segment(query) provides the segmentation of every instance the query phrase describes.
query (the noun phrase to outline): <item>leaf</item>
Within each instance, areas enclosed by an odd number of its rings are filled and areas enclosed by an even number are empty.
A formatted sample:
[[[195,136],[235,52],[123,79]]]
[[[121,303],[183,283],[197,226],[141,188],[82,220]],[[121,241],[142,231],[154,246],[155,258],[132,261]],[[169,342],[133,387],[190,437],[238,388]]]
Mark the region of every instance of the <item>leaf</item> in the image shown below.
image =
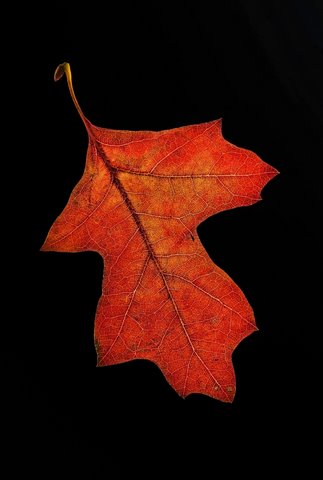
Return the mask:
[[[156,363],[174,389],[183,397],[194,392],[200,392],[225,402],[231,402],[235,394],[235,377],[232,361],[232,352],[241,340],[256,330],[253,312],[242,292],[229,276],[211,261],[197,235],[196,228],[204,219],[223,210],[250,205],[258,201],[263,187],[278,172],[252,152],[235,146],[224,139],[221,132],[221,120],[162,131],[120,131],[95,127],[84,115],[73,92],[71,71],[68,63],[63,63],[55,71],[55,81],[66,75],[71,96],[88,132],[89,143],[84,174],[74,189],[64,210],[54,223],[42,248],[47,251],[78,252],[89,250],[99,252],[105,261],[101,296],[97,309],[95,325],[95,341],[99,366],[110,365],[137,359],[147,359]]]

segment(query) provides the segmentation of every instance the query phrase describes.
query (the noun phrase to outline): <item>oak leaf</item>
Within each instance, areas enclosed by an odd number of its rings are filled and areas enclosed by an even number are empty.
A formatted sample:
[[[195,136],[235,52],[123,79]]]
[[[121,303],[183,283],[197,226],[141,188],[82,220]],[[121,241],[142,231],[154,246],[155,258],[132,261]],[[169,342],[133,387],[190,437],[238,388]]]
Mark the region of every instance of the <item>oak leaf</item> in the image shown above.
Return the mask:
[[[89,141],[85,170],[81,179],[74,189],[66,206],[51,228],[42,250],[66,252],[96,251],[104,258],[104,271],[101,296],[97,309],[95,324],[95,341],[99,366],[110,365],[137,359],[147,359],[157,364],[173,388],[183,397],[194,392],[200,392],[225,402],[231,402],[235,394],[235,377],[232,361],[232,352],[240,341],[257,329],[252,309],[240,289],[227,274],[212,262],[199,240],[196,228],[205,218],[224,210],[253,204],[261,198],[260,193],[265,184],[277,174],[276,170],[264,162],[253,152],[234,146],[223,138],[221,131],[221,120],[162,131],[121,131],[96,127],[85,117],[74,94],[70,65],[64,62],[55,71],[55,81],[66,75],[70,94],[87,130]]]

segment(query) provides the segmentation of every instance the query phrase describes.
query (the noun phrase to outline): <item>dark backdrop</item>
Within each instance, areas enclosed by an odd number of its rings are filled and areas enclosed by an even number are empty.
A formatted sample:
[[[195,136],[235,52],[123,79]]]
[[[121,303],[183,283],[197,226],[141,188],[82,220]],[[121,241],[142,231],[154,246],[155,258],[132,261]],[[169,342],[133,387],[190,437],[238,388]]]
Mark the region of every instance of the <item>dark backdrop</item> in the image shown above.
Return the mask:
[[[139,474],[171,473],[170,459],[180,467],[180,473],[198,467],[198,478],[213,478],[238,470],[244,474],[255,470],[260,479],[269,469],[279,469],[279,460],[288,469],[314,466],[316,455],[311,432],[317,430],[320,380],[315,368],[320,356],[316,341],[321,320],[319,309],[319,196],[322,150],[319,145],[323,122],[323,62],[322,11],[319,0],[261,1],[226,0],[222,2],[197,2],[192,6],[185,3],[93,2],[72,8],[59,1],[19,12],[19,24],[13,19],[10,39],[19,43],[14,59],[17,72],[13,81],[19,100],[16,114],[15,147],[19,147],[19,174],[23,184],[18,219],[17,247],[14,256],[20,261],[12,276],[12,336],[4,344],[11,388],[16,387],[15,406],[7,415],[13,437],[14,466],[19,465],[20,451],[26,453],[25,469],[48,479],[54,471],[61,478],[99,478],[120,478],[129,467],[135,479]],[[65,81],[54,85],[53,72],[58,64],[67,60],[72,66],[76,93],[86,115],[96,125],[120,129],[165,129],[223,117],[224,138],[239,146],[250,149],[281,172],[263,191],[263,201],[253,206],[225,212],[205,221],[197,231],[212,259],[227,272],[243,290],[254,309],[259,330],[240,344],[233,356],[237,379],[237,396],[231,406],[198,394],[183,400],[169,386],[156,366],[144,361],[97,369],[93,338],[94,315],[101,288],[102,260],[96,253],[64,254],[38,252],[52,223],[63,208],[84,167],[87,137],[70,99]]]

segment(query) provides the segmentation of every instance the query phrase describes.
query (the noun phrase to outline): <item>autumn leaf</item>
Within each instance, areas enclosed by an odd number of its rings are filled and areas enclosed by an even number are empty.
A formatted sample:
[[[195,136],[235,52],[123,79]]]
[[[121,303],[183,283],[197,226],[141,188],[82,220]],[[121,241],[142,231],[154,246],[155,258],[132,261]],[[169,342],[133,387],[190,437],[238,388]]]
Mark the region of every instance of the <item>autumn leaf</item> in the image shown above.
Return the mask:
[[[137,359],[147,359],[157,364],[173,388],[183,397],[194,392],[200,392],[225,402],[231,402],[235,394],[235,377],[232,361],[232,353],[241,340],[256,330],[253,312],[242,292],[227,274],[212,262],[199,240],[196,229],[204,219],[221,211],[253,204],[259,200],[262,187],[278,173],[252,152],[235,146],[224,139],[221,132],[221,120],[162,131],[121,131],[96,127],[85,117],[74,94],[70,65],[64,62],[55,71],[55,80],[60,79],[65,73],[72,98],[89,136],[89,143],[85,169],[82,177],[74,189],[66,206],[51,228],[42,250],[66,252],[96,251],[104,258],[104,271],[101,296],[97,309],[95,324],[95,341],[99,367]]]

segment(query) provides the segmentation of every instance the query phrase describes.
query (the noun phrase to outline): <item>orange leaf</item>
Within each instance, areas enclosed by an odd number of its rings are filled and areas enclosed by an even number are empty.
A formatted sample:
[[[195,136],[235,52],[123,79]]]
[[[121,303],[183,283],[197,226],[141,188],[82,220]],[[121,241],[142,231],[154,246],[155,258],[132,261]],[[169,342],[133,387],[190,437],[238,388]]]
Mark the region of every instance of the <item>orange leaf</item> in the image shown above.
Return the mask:
[[[76,252],[89,250],[99,252],[105,260],[102,293],[96,313],[95,336],[99,367],[137,359],[147,359],[156,363],[175,390],[183,397],[196,391],[226,402],[232,401],[235,394],[235,377],[231,355],[241,340],[256,330],[253,312],[242,292],[229,276],[211,261],[197,236],[196,227],[206,218],[221,211],[258,202],[263,187],[278,172],[252,152],[235,146],[224,139],[221,132],[221,120],[162,131],[120,131],[95,127],[85,117],[74,94],[70,66],[66,62],[56,69],[55,80],[66,74],[71,96],[89,134],[89,144],[84,174],[73,191],[66,207],[54,223],[42,248],[47,251]]]

